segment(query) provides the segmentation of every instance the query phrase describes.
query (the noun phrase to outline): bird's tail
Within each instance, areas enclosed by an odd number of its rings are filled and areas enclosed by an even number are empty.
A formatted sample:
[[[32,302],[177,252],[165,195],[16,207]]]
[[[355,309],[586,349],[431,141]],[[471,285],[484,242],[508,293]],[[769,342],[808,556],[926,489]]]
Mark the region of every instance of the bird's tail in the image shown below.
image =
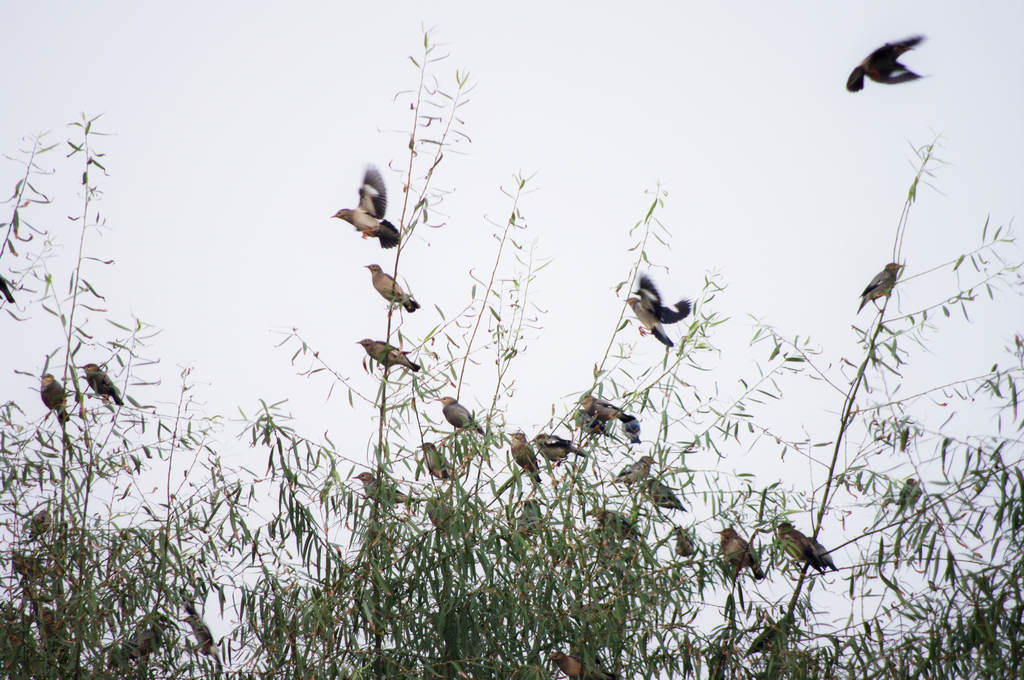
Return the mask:
[[[418,372],[422,369],[420,365],[405,357],[405,360],[409,367],[413,372]]]
[[[671,349],[674,345],[673,342],[669,339],[662,328],[655,326],[652,333],[657,339],[667,347]]]
[[[57,410],[57,419],[60,424],[65,424],[69,422],[70,416],[65,408],[62,407]]]
[[[380,242],[382,248],[393,248],[400,244],[400,234],[396,227],[387,220],[381,220],[376,230],[376,234]]]
[[[415,300],[411,297],[407,297],[402,303],[404,308],[407,312],[411,313],[415,311],[420,308],[420,304]]]
[[[120,395],[115,391],[111,396],[114,403],[118,406],[123,406],[124,403]]]
[[[751,566],[752,572],[755,580],[761,580],[765,578],[765,574],[760,565],[756,563],[752,563]]]
[[[850,92],[857,92],[863,89],[864,83],[865,71],[862,66],[857,66],[852,72],[849,77],[845,88]]]

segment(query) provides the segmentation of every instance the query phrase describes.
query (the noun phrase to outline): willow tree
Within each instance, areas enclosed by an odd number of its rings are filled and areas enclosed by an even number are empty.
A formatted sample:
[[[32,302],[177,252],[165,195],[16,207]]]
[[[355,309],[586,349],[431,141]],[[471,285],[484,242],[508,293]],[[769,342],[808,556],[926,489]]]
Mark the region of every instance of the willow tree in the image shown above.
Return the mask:
[[[544,431],[564,436],[581,452],[554,466],[541,455],[538,479],[517,466],[510,453],[512,424],[504,421],[526,340],[543,333],[543,310],[565,301],[536,300],[531,286],[544,272],[521,207],[529,180],[517,175],[495,233],[494,265],[456,312],[435,306],[436,324],[424,336],[407,335],[395,304],[379,317],[379,339],[414,353],[422,372],[367,362],[376,390],[363,391],[297,331],[285,339],[297,367],[375,423],[375,437],[359,455],[297,430],[280,404],[245,405],[245,441],[267,456],[267,475],[224,469],[218,454],[223,422],[195,411],[186,372],[173,409],[136,402],[135,388],[159,379],[144,347],[153,330],[136,319],[99,332],[103,296],[87,279],[99,256],[89,249],[103,164],[92,120],[76,126],[69,160],[82,175],[82,214],[61,228],[81,230],[78,250],[65,271],[48,270],[51,230],[25,217],[46,198],[36,171],[52,147],[33,139],[15,193],[0,262],[27,299],[3,323],[52,323],[62,337],[25,375],[55,374],[68,389],[69,420],[44,415],[36,398],[3,406],[3,556],[13,569],[3,577],[3,669],[15,677],[203,676],[219,672],[187,620],[184,604],[206,603],[205,615],[229,631],[220,642],[226,675],[260,678],[544,678],[562,674],[552,655],[574,654],[594,678],[598,667],[625,677],[804,678],[1001,676],[1020,666],[1021,458],[1016,388],[1024,352],[1021,340],[988,372],[934,385],[902,378],[944,326],[970,323],[966,312],[978,296],[1015,284],[1012,242],[1005,229],[983,228],[979,247],[944,263],[919,263],[902,246],[919,182],[931,172],[933,144],[919,148],[919,169],[895,227],[892,261],[906,264],[893,296],[914,277],[964,282],[918,310],[901,314],[887,297],[858,334],[860,358],[846,359],[759,324],[743,357],[757,359],[749,375],[725,385],[708,369],[739,364],[715,345],[731,321],[720,308],[725,284],[709,275],[680,341],[657,361],[639,366],[626,300],[635,280],[673,230],[658,219],[665,195],[656,191],[632,228],[634,266],[608,281],[621,304],[604,342],[577,350],[593,352],[593,378],[556,404]],[[425,35],[423,53],[413,58],[416,86],[396,100],[411,110],[401,204],[391,214],[403,237],[386,271],[399,278],[410,235],[430,224],[446,194],[434,187],[449,157],[467,143],[462,117],[471,84],[465,72],[443,77],[444,58]],[[828,549],[839,570],[821,575],[788,555],[774,535],[786,519]],[[748,539],[766,577],[758,582],[721,556],[716,531],[732,526]],[[618,426],[580,414],[582,396],[605,399],[642,420],[642,442],[634,445]],[[127,397],[123,408],[93,396],[75,366],[90,359],[102,364]],[[475,405],[479,428],[452,429],[433,402],[447,395]],[[777,460],[773,478],[743,470],[743,454],[753,447]],[[644,454],[653,460],[647,479],[615,484],[615,473]],[[656,505],[658,482],[681,498],[685,512]],[[436,446],[445,472],[428,470],[423,445]]]

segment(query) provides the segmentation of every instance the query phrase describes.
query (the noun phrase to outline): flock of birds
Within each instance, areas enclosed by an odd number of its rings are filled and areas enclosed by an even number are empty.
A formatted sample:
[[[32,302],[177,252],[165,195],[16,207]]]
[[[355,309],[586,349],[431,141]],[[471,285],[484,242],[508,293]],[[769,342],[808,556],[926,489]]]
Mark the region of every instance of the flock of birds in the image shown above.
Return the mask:
[[[339,210],[333,217],[349,222],[364,238],[377,238],[382,248],[393,248],[401,244],[401,231],[384,218],[387,206],[387,191],[380,173],[372,166],[365,171],[357,208]],[[637,289],[627,302],[641,324],[640,334],[648,332],[668,348],[674,347],[664,328],[688,317],[694,308],[687,298],[666,306],[652,280],[646,275],[639,276]],[[899,57],[923,41],[920,35],[897,42],[888,43],[871,53],[850,74],[846,87],[851,92],[862,90],[865,76],[876,82],[888,84],[902,83],[921,78],[899,62]],[[510,434],[512,460],[537,484],[542,479],[536,449],[554,466],[573,456],[587,455],[571,441],[554,434],[540,432],[530,441],[522,431]],[[640,443],[640,421],[617,406],[588,394],[582,398],[575,423],[587,433],[609,435],[611,423],[617,420],[630,444]],[[639,485],[657,508],[678,511],[687,510],[673,490],[651,474],[654,458],[646,455],[625,466],[612,481],[628,486]],[[837,569],[828,549],[784,520],[776,523],[776,535],[788,554],[822,573]],[[757,581],[766,577],[749,542],[731,526],[718,532],[721,554],[734,570],[733,579],[746,567]],[[398,304],[411,314],[421,305],[377,264],[367,265],[373,287],[387,302]],[[570,678],[582,680],[613,680],[619,676],[597,666],[587,666],[576,653],[555,652],[548,658]],[[383,341],[364,339],[359,342],[370,359],[386,367],[397,366],[417,373],[422,368],[403,351]],[[41,376],[41,400],[63,426],[70,420],[66,407],[67,393],[63,385],[50,373]],[[890,294],[902,265],[890,262],[871,281],[861,294],[860,312],[867,303]],[[440,398],[444,419],[457,429],[485,434],[470,410],[451,397]],[[124,405],[118,388],[96,363],[82,366],[88,386],[104,400]],[[599,508],[593,514],[602,529],[622,539],[640,540],[640,534],[628,517]],[[136,660],[148,654],[159,640],[159,628],[154,626],[138,632],[122,646],[122,654]],[[203,652],[221,665],[215,641],[196,610],[188,603],[185,612]],[[386,486],[389,500],[402,503],[418,500],[365,471],[357,476],[368,494],[379,495]],[[451,479],[452,471],[435,445],[425,442],[422,447],[424,465],[431,475],[442,480]],[[531,500],[523,502],[522,525],[528,527],[541,521],[542,513],[538,502]],[[696,550],[683,528],[675,526],[676,554],[688,558]],[[921,494],[915,480],[909,480],[898,500],[902,510],[912,505]],[[0,294],[13,305],[14,285],[0,274]],[[431,519],[439,527],[450,515],[427,509]]]
[[[372,166],[365,171],[357,208],[340,210],[333,216],[351,223],[363,238],[377,238],[382,248],[393,248],[401,242],[401,231],[385,219],[388,193],[380,173]],[[648,332],[668,348],[674,347],[664,328],[688,317],[694,308],[688,299],[666,306],[650,276],[640,275],[635,293],[626,301],[640,323],[640,334]],[[852,70],[846,85],[850,93],[862,90],[865,77],[882,84],[906,83],[921,77],[901,64],[898,58],[924,40],[918,36],[879,47]],[[537,484],[542,479],[537,450],[555,467],[571,455],[587,455],[569,439],[543,432],[530,439],[522,431],[510,434],[512,460]],[[588,394],[582,398],[575,422],[587,433],[609,434],[609,424],[618,419],[630,444],[640,443],[640,420],[613,404]],[[617,484],[640,485],[655,507],[678,511],[686,510],[674,491],[651,474],[654,458],[646,455],[625,466],[613,479]],[[787,554],[822,573],[837,569],[828,549],[781,518],[775,525],[775,534]],[[737,579],[742,569],[748,568],[756,581],[766,576],[750,543],[731,526],[718,531],[720,551]],[[597,665],[588,667],[576,653],[555,652],[548,658],[570,678],[584,680],[611,680],[617,676]],[[359,341],[370,359],[386,367],[397,366],[416,372],[422,369],[405,352],[383,341],[367,339]],[[376,264],[369,265],[374,289],[388,302],[399,304],[408,312],[415,312],[420,304]],[[870,282],[861,295],[859,313],[868,302],[891,294],[902,265],[890,262]],[[636,527],[626,516],[600,508],[593,513],[601,529],[621,539],[641,539]],[[443,418],[455,428],[485,434],[469,409],[450,396],[441,399]],[[385,495],[391,502],[413,502],[416,497],[398,490],[390,481],[378,479],[372,472],[363,472],[357,475],[369,497]],[[453,475],[436,445],[423,443],[423,464],[432,476],[446,481]],[[542,512],[538,501],[523,501],[519,525],[528,529],[542,520]],[[684,530],[677,526],[673,528],[678,556],[690,557],[695,548]],[[450,512],[440,513],[428,506],[429,519],[439,528],[450,516]],[[916,486],[908,482],[901,495],[900,506],[910,505]]]

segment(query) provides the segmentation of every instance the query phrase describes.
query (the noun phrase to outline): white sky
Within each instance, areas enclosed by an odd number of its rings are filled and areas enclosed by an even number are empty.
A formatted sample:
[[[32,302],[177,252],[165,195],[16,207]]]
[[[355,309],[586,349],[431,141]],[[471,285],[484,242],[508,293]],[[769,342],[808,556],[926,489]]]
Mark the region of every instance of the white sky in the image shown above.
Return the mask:
[[[920,191],[904,248],[910,276],[977,246],[986,215],[998,226],[1024,213],[1024,54],[1019,45],[1023,3],[589,3],[369,3],[21,3],[3,2],[4,107],[0,107],[0,149],[13,153],[23,136],[50,128],[57,142],[80,113],[103,114],[98,126],[117,135],[98,141],[107,158],[102,212],[110,228],[87,241],[92,252],[117,262],[86,275],[108,296],[111,317],[124,320],[132,313],[163,330],[150,353],[164,362],[145,374],[164,382],[132,393],[143,404],[174,401],[180,364],[191,366],[210,414],[288,397],[299,428],[312,437],[327,431],[352,460],[362,460],[374,424],[367,408],[351,409],[339,390],[328,403],[326,380],[300,378],[288,360],[294,348],[275,349],[278,330],[296,328],[337,368],[370,393],[375,379],[362,372],[359,338],[383,336],[384,303],[370,287],[365,264],[391,265],[392,256],[329,215],[352,205],[365,163],[382,168],[396,206],[402,164],[408,137],[381,130],[407,129],[410,115],[393,94],[414,87],[416,74],[406,56],[420,54],[422,21],[452,55],[436,72],[449,87],[456,68],[469,70],[477,86],[462,113],[473,142],[442,165],[437,184],[456,189],[443,204],[447,227],[417,233],[403,256],[402,275],[425,308],[405,320],[408,334],[423,333],[437,322],[434,303],[452,315],[469,301],[469,269],[489,273],[495,247],[485,215],[503,221],[510,205],[499,191],[517,171],[536,175],[521,207],[540,255],[555,259],[538,277],[532,300],[549,312],[515,369],[520,383],[506,419],[531,434],[568,403],[564,397],[585,388],[622,303],[613,288],[630,270],[628,228],[644,215],[656,184],[670,192],[661,218],[674,235],[670,250],[659,249],[655,277],[666,297],[697,296],[707,271],[720,271],[729,287],[715,308],[735,321],[723,337],[746,338],[751,314],[825,347],[831,360],[857,356],[850,324],[868,324],[868,311],[855,317],[859,291],[889,258],[895,226],[913,171],[910,147],[943,136],[937,188]],[[987,370],[1019,327],[1024,307],[1018,296],[973,308],[973,326],[945,333],[932,348],[936,362],[959,376]],[[14,370],[39,372],[58,326],[35,306],[30,324],[4,323],[0,394],[33,406],[39,382]],[[902,61],[928,78],[891,88],[870,82],[856,95],[843,88],[851,67],[882,43],[920,33],[929,38]],[[78,233],[62,217],[79,211],[73,186],[40,183],[63,201],[35,218],[72,252]],[[949,273],[912,281],[896,300],[905,312],[956,291]],[[795,406],[825,427],[809,435],[818,442],[833,437],[836,401]],[[229,425],[221,451],[260,470],[266,457],[229,438],[238,429]],[[491,381],[476,393],[469,379],[461,401],[474,410],[489,402]],[[725,376],[749,370],[751,353],[721,359]],[[661,346],[649,338],[638,345],[638,363],[660,360]],[[21,173],[17,164],[0,164],[0,189],[8,193]],[[115,331],[96,317],[90,327],[102,337]],[[766,466],[748,457],[738,467],[758,473]]]

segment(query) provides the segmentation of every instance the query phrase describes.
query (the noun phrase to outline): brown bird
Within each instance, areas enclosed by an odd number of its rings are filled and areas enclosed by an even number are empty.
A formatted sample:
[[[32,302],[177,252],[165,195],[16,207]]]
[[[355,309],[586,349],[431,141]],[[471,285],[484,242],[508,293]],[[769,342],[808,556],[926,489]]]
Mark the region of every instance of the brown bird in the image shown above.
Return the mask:
[[[402,351],[382,341],[376,341],[369,339],[364,339],[357,342],[364,348],[369,357],[375,361],[387,367],[396,365],[408,368],[414,372],[420,371],[421,366],[410,360],[407,356],[408,352]]]
[[[123,406],[123,402],[120,395],[119,391],[104,371],[100,369],[98,365],[91,363],[80,367],[85,373],[85,378],[87,383],[93,390],[98,395],[105,399],[109,397],[113,400],[116,405]]]
[[[614,483],[623,483],[629,486],[647,477],[654,462],[653,457],[645,455],[635,462],[628,465],[619,472],[614,479]]]
[[[585,667],[583,660],[577,656],[558,652],[550,654],[549,660],[555,663],[566,676],[572,680],[617,680],[618,675],[602,669],[599,662],[592,667]]]
[[[218,670],[222,669],[222,664],[220,659],[217,645],[209,628],[198,612],[191,603],[187,602],[183,605],[187,615],[186,620],[192,629],[194,635],[199,646],[199,652],[212,658]]]
[[[389,481],[383,485],[379,484],[377,479],[371,472],[363,472],[358,475],[355,478],[361,481],[364,487],[365,495],[369,498],[375,497],[380,492],[382,500],[398,503],[408,503],[413,500],[410,496],[399,490]]]
[[[49,410],[55,411],[59,422],[64,423],[68,422],[69,416],[66,410],[66,392],[62,384],[51,374],[44,374],[41,379],[40,397]]]
[[[425,442],[422,446],[423,458],[425,466],[430,474],[434,477],[443,480],[448,480],[451,476],[449,468],[441,453],[433,443]]]
[[[14,304],[15,300],[12,293],[13,284],[0,274],[0,293],[10,304]]]
[[[899,271],[902,265],[895,263],[888,263],[871,281],[861,294],[861,302],[858,308],[858,314],[867,303],[881,297],[889,295],[896,282]]]
[[[676,537],[675,551],[678,556],[686,558],[691,556],[694,554],[695,550],[693,543],[681,527],[675,527],[673,532]]]
[[[429,519],[436,529],[443,531],[454,517],[454,512],[451,507],[441,500],[437,498],[428,498],[426,506],[426,512]]]
[[[552,464],[557,464],[564,460],[570,453],[574,453],[579,456],[586,456],[585,452],[576,447],[571,441],[555,435],[551,435],[543,433],[539,433],[533,440],[541,454],[545,456]]]
[[[523,470],[529,474],[535,482],[540,483],[540,478],[538,460],[524,433],[520,431],[510,434],[511,444],[511,454],[514,460]]]
[[[378,264],[372,264],[365,267],[370,270],[372,280],[372,284],[375,289],[386,301],[400,303],[406,311],[411,313],[420,308],[419,303],[403,290],[393,277],[384,272]]]
[[[748,566],[756,580],[764,579],[765,575],[760,566],[756,556],[746,540],[741,537],[733,528],[729,527],[718,532],[720,536],[720,548],[721,552],[728,562],[736,567],[734,579],[743,567]]]
[[[687,511],[681,502],[672,489],[657,479],[649,479],[644,485],[653,503],[660,508],[674,510]]]
[[[609,511],[599,507],[593,514],[596,518],[601,529],[620,539],[627,539],[638,540],[640,536],[633,522],[621,514]]]
[[[898,505],[901,512],[907,511],[913,507],[922,496],[923,492],[917,479],[911,477],[906,479],[899,495],[898,501]]]
[[[640,423],[636,417],[626,413],[620,408],[606,401],[594,397],[588,394],[581,400],[584,412],[588,421],[588,428],[601,433],[605,432],[604,423],[616,418],[622,422],[623,429],[631,443],[640,443]]]
[[[899,57],[916,46],[924,40],[924,36],[914,36],[898,42],[886,44],[875,50],[856,67],[852,71],[848,79],[846,87],[849,92],[858,92],[863,88],[865,75],[875,82],[886,84],[895,84],[914,80],[922,77],[908,69],[898,61]]]
[[[148,627],[141,627],[124,641],[120,647],[117,654],[110,661],[110,666],[121,666],[126,660],[138,661],[147,657],[161,641],[161,629],[156,623]]]
[[[443,405],[443,414],[445,418],[450,424],[459,429],[473,429],[480,434],[484,434],[484,430],[476,423],[474,418],[470,411],[460,404],[455,398],[449,397],[444,397],[440,401]]]
[[[667,347],[673,347],[673,343],[666,335],[663,324],[670,324],[675,323],[683,319],[691,313],[692,305],[688,299],[682,299],[672,307],[662,305],[660,294],[651,279],[645,275],[641,275],[639,279],[638,288],[634,293],[635,297],[627,298],[627,303],[642,324],[641,335],[645,328]]]
[[[822,573],[830,569],[836,571],[838,570],[827,550],[819,542],[808,537],[798,530],[789,521],[783,521],[778,523],[776,530],[778,537],[787,553],[795,559],[806,562]]]
[[[362,238],[377,237],[382,248],[391,248],[397,246],[401,240],[399,231],[391,223],[384,219],[387,203],[386,186],[380,174],[374,166],[368,166],[365,172],[362,185],[359,190],[359,203],[356,209],[341,209],[332,217],[348,221],[362,234]]]

